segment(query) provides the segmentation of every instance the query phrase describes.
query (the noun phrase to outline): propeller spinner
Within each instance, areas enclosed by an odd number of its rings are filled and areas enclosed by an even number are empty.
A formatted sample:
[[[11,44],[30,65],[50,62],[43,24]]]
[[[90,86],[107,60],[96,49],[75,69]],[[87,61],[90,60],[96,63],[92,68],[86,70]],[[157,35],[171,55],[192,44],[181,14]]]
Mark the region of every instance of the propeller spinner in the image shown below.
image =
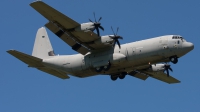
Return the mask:
[[[98,36],[100,36],[99,29],[99,28],[104,31],[104,29],[101,25],[100,21],[102,18],[101,16],[97,22],[96,20],[95,13],[93,13],[95,21],[94,23],[93,21],[89,19],[90,23],[91,21],[95,27],[95,29],[97,32]]]
[[[123,37],[122,37],[118,35],[117,35],[119,28],[118,26],[116,33],[114,32],[112,26],[111,27],[112,31],[114,35],[115,36],[108,36],[114,40],[113,47],[114,47],[116,43],[117,43],[120,49],[121,49],[120,43],[118,39],[123,39]]]

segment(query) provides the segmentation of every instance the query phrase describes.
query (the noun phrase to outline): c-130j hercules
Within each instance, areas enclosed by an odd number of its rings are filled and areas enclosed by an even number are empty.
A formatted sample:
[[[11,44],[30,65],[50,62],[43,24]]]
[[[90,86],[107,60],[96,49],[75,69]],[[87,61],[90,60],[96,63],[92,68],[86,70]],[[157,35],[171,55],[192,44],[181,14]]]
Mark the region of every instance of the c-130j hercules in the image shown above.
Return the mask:
[[[100,23],[101,17],[97,21],[94,13],[95,21],[89,20],[91,22],[80,24],[63,14],[41,1],[37,1],[30,4],[33,8],[48,20],[48,23],[44,25],[47,28],[66,43],[79,53],[74,55],[55,55],[47,34],[46,29],[43,27],[38,29],[38,32],[37,32],[32,55],[30,55],[14,50],[6,51],[25,63],[29,66],[58,77],[63,79],[67,79],[71,78],[67,75],[70,75],[82,78],[101,74],[110,76],[113,81],[118,79],[124,79],[126,75],[129,75],[140,79],[145,80],[149,77],[151,77],[167,83],[179,83],[180,81],[176,79],[169,75],[169,71],[173,71],[169,64],[167,62],[177,63],[179,58],[183,56],[192,50],[193,50],[194,46],[192,43],[186,41],[182,36],[178,35],[169,35],[161,36],[144,40],[138,41],[120,45],[119,40],[123,38],[117,34],[118,28],[116,33],[112,30],[114,34],[110,35],[100,36],[99,29],[104,30]],[[97,34],[92,31],[96,30]]]

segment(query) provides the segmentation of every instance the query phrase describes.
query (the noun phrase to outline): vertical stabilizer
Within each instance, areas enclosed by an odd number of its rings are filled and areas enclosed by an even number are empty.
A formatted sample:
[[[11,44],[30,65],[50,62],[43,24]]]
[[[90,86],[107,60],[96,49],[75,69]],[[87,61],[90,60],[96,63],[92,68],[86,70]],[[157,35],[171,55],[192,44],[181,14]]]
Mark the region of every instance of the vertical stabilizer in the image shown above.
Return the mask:
[[[42,59],[47,58],[50,56],[54,56],[53,49],[50,42],[48,35],[45,28],[43,27],[42,27],[38,29],[36,36],[34,45],[32,55],[33,56],[37,57]]]

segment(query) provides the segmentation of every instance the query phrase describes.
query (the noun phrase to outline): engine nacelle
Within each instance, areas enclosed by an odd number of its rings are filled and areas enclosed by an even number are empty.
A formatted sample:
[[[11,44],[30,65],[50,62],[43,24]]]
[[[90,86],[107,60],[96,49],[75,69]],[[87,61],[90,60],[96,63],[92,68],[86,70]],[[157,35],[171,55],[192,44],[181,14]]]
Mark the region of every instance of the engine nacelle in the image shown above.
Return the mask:
[[[156,72],[160,71],[164,71],[165,69],[165,64],[154,64],[156,65],[151,65],[150,69],[148,70],[151,71]]]
[[[83,23],[79,26],[74,29],[76,31],[86,31],[91,30],[89,31],[94,31],[95,28],[94,23],[90,22],[86,23]]]
[[[114,40],[108,36],[110,36],[111,35],[108,35],[104,36],[100,36],[102,37],[94,41],[95,44],[99,44],[108,45],[112,45]]]

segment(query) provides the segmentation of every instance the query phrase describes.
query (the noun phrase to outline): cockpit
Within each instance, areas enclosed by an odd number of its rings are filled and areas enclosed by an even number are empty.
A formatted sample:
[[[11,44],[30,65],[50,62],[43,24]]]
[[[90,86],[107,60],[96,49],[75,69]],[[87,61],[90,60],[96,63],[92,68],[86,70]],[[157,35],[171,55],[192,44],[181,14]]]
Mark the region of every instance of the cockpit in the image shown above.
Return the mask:
[[[178,35],[171,35],[171,37],[169,39],[168,43],[169,49],[170,47],[173,52],[173,49],[175,53],[176,51],[176,55],[179,57],[184,55],[193,49],[194,49],[194,47],[193,43],[189,42],[186,41],[182,36]]]
[[[174,39],[179,39],[183,41],[183,42],[187,41],[181,36],[179,35],[175,35],[171,38]]]

